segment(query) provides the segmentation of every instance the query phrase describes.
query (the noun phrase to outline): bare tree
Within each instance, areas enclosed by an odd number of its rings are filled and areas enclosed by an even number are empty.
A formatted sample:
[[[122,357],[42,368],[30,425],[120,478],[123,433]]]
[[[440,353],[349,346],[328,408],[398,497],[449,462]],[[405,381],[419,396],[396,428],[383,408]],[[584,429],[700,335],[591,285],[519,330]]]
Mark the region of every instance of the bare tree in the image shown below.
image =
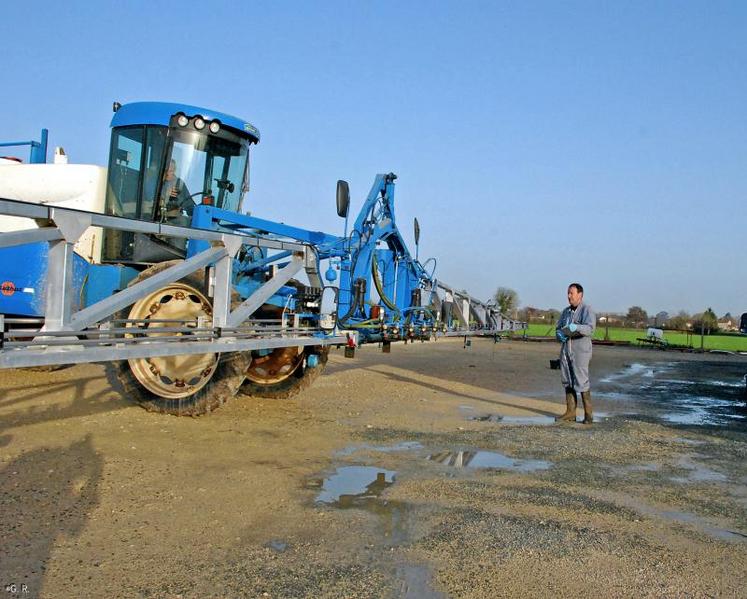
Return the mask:
[[[671,329],[678,330],[687,330],[687,324],[691,321],[691,317],[689,313],[683,310],[679,310],[678,314],[668,319],[666,326]]]
[[[511,288],[503,287],[498,287],[494,295],[495,301],[502,314],[511,315],[518,305],[519,299],[517,292]]]

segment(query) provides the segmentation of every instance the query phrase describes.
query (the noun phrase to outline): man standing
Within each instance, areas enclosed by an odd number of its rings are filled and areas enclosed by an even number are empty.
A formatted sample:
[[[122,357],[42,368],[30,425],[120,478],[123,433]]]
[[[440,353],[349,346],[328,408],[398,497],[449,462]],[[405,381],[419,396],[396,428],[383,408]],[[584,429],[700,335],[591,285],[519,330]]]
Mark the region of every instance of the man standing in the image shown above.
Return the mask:
[[[584,424],[589,424],[593,422],[589,377],[589,365],[592,354],[592,337],[596,324],[596,317],[591,307],[583,303],[583,286],[577,283],[573,283],[568,286],[567,295],[569,305],[561,314],[556,327],[556,337],[561,343],[560,361],[561,367],[561,381],[566,391],[566,412],[555,420],[575,422],[578,394],[581,394],[584,410]]]

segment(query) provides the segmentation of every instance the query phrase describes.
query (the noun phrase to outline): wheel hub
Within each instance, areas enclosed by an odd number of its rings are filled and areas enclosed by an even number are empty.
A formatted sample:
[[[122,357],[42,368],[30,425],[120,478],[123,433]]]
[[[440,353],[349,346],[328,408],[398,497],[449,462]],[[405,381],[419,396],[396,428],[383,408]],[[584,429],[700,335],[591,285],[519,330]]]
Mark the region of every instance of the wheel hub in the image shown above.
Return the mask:
[[[295,373],[302,364],[304,355],[303,347],[296,347],[276,348],[266,355],[262,355],[258,352],[253,352],[251,364],[246,373],[246,378],[257,384],[264,385],[276,384],[288,378]]]
[[[209,302],[199,291],[188,285],[180,283],[173,283],[143,298],[134,304],[127,318],[142,321],[138,324],[130,323],[126,327],[141,330],[127,335],[128,337],[145,336],[155,338],[169,336],[189,336],[190,332],[157,332],[162,328],[197,328],[199,324],[212,319],[212,310]],[[131,370],[140,383],[151,392],[161,397],[175,399],[186,397],[196,393],[208,382],[215,372],[220,354],[212,353],[141,358],[128,360]],[[172,322],[156,322],[164,320]]]

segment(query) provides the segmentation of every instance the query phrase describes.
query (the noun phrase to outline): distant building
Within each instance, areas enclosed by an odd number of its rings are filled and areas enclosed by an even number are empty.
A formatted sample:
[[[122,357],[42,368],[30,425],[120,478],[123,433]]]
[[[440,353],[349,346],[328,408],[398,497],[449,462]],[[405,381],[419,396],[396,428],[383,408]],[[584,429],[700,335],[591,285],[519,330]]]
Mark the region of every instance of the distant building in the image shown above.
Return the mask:
[[[733,320],[729,319],[719,319],[717,323],[719,331],[720,330],[729,332],[738,330],[736,324]]]
[[[599,325],[620,326],[624,325],[625,315],[610,313],[606,313],[599,316],[598,315],[597,322]]]

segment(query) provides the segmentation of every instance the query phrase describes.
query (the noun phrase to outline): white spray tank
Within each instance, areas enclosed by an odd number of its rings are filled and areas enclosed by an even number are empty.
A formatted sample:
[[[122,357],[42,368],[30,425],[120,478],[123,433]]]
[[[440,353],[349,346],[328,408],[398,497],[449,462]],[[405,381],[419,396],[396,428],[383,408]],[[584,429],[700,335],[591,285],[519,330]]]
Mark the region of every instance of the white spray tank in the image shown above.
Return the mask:
[[[27,164],[11,159],[0,159],[0,197],[30,203],[103,213],[106,191],[107,169],[101,166],[80,164],[69,164],[67,155],[62,147],[56,147],[54,155],[54,162],[50,164]],[[74,246],[75,251],[88,262],[99,263],[101,255],[102,231],[99,227],[89,227]],[[38,228],[36,222],[31,219],[0,215],[0,233]]]

